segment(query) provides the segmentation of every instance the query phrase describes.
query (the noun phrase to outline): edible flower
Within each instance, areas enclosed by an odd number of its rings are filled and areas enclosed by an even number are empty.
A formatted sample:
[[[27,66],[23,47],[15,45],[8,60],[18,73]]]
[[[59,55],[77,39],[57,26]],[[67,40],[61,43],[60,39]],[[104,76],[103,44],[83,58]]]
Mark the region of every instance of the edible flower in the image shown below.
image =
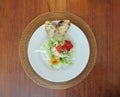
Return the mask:
[[[57,65],[59,62],[59,58],[55,57],[51,59],[51,63],[54,65]]]
[[[72,43],[70,42],[72,41],[66,40],[65,39],[65,44],[63,45],[63,49],[67,50],[65,51],[70,51],[73,47]]]

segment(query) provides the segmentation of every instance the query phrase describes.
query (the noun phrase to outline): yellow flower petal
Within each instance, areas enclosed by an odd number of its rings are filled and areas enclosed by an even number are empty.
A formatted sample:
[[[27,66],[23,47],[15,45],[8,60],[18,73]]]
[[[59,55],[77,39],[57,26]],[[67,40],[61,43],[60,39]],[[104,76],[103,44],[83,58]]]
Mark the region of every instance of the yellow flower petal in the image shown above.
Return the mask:
[[[59,58],[52,58],[51,62],[53,65],[57,65],[59,62]]]

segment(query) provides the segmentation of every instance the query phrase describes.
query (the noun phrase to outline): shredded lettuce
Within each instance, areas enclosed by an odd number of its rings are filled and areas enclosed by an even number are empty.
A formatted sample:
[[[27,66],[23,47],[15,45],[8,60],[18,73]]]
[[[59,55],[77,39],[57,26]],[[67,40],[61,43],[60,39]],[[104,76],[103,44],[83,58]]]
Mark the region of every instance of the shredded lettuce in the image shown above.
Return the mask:
[[[51,68],[59,68],[65,66],[71,65],[72,64],[72,60],[71,62],[70,58],[72,55],[72,50],[68,51],[70,52],[66,51],[62,51],[62,56],[64,57],[59,57],[59,64],[55,65],[50,62],[50,60],[51,60],[55,57],[56,57],[52,51],[53,48],[58,44],[64,45],[62,44],[64,44],[64,40],[66,40],[66,38],[62,36],[60,37],[54,38],[50,38],[46,43],[45,41],[44,48],[46,52],[47,52],[49,56],[49,60]]]

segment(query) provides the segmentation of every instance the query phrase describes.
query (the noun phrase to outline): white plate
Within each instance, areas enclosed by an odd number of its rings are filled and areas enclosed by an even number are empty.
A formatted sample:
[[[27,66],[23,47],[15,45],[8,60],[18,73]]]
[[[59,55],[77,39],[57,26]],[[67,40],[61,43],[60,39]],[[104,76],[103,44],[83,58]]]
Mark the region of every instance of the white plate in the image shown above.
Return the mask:
[[[28,58],[31,65],[33,69],[38,75],[44,79],[45,79],[52,82],[65,82],[73,79],[79,75],[85,68],[89,59],[90,54],[90,50],[89,43],[86,36],[85,35],[80,28],[73,24],[72,23],[68,31],[66,36],[70,37],[73,41],[75,50],[73,58],[73,64],[67,68],[58,70],[53,70],[47,67],[46,65],[47,63],[46,58],[43,58],[44,55],[40,53],[36,53],[35,51],[40,49],[40,48],[43,44],[46,39],[47,39],[47,35],[45,31],[45,25],[43,24],[34,32],[30,39],[28,46]]]

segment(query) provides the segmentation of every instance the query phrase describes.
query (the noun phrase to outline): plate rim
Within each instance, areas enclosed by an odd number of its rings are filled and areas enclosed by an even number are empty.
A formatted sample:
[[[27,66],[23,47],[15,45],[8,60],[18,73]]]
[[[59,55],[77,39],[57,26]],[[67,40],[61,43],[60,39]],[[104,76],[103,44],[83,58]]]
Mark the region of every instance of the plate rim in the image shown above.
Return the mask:
[[[48,88],[57,89],[64,89],[69,88],[73,86],[78,84],[79,83],[90,73],[93,68],[95,64],[97,53],[97,46],[95,37],[92,31],[87,23],[79,17],[71,13],[67,12],[48,12],[38,16],[30,22],[24,30],[20,40],[19,49],[19,53],[21,64],[23,68],[26,73],[30,78],[31,79],[37,84],[44,87]],[[28,58],[28,54],[27,52],[29,40],[31,37],[34,31],[40,26],[47,20],[56,20],[59,19],[68,19],[74,24],[81,29],[87,38],[88,42],[89,42],[90,52],[90,56],[87,64],[84,70],[75,78],[69,81],[65,82],[51,82],[42,78],[34,71],[29,62]]]

